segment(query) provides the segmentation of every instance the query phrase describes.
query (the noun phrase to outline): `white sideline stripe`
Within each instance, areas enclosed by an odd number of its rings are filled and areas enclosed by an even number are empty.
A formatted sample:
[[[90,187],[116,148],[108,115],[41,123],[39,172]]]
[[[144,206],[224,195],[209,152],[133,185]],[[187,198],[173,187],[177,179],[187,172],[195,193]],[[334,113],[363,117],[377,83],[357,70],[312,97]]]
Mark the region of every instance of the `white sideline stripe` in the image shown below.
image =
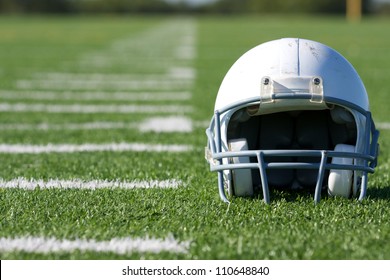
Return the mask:
[[[30,124],[26,123],[6,124],[0,124],[0,130],[17,130],[21,131],[32,130],[41,130],[45,131],[52,130],[89,130],[132,129],[136,129],[142,133],[149,132],[164,133],[177,132],[181,133],[192,132],[193,126],[191,119],[181,116],[171,116],[169,117],[159,117],[147,118],[137,124],[136,123],[116,122],[98,122],[76,123],[56,124],[46,123]]]
[[[168,145],[156,144],[134,143],[116,143],[94,144],[90,143],[77,145],[75,144],[53,144],[41,145],[7,144],[0,144],[0,154],[30,154],[53,153],[67,153],[90,152],[110,151],[115,152],[125,152],[129,151],[138,152],[187,152],[193,149],[191,145]]]
[[[109,252],[122,255],[135,252],[144,253],[159,253],[165,251],[175,253],[187,253],[189,249],[190,241],[179,242],[172,237],[168,237],[164,239],[150,238],[133,238],[129,237],[123,238],[115,238],[105,241],[99,241],[92,239],[80,239],[70,240],[66,239],[60,240],[60,239],[45,237],[31,237],[24,237],[10,238],[4,237],[0,238],[0,251],[3,252],[22,251],[30,253],[41,253],[45,254],[49,253],[66,252],[71,252],[76,250],[98,252]]]
[[[109,80],[85,80],[81,79],[63,80],[56,80],[36,79],[34,80],[20,80],[16,81],[16,87],[20,89],[68,89],[77,90],[75,89],[96,90],[108,89],[115,90],[130,90],[151,89],[168,90],[188,88],[192,86],[192,80],[183,79],[156,79],[134,80],[119,80],[115,81]]]
[[[116,188],[125,189],[142,189],[159,188],[163,189],[168,188],[177,188],[185,184],[180,180],[173,179],[167,180],[153,180],[147,181],[143,180],[123,181],[115,180],[117,181],[99,180],[86,181],[79,179],[68,180],[50,179],[45,181],[40,179],[29,179],[20,177],[7,181],[1,178],[0,179],[0,189],[14,189],[35,190],[36,188],[43,189],[81,189],[85,190],[108,189]]]
[[[378,129],[387,130],[389,130],[390,128],[390,123],[388,122],[380,122],[382,123],[377,123],[376,126]]]
[[[187,100],[191,99],[191,93],[187,91],[169,92],[107,92],[95,91],[91,92],[69,91],[32,91],[10,90],[0,90],[0,97],[3,99],[17,100],[21,99],[40,100],[93,100],[138,101],[172,101]]]
[[[134,52],[130,50],[137,50],[138,57],[130,57],[133,58],[138,58],[142,53],[142,57],[157,58],[150,61],[154,62],[156,61],[160,62],[161,59],[175,57],[181,60],[193,60],[196,54],[194,45],[196,40],[196,25],[193,21],[175,20],[152,29],[135,38],[133,37],[125,38],[114,42],[110,50],[110,53],[118,53],[120,58],[120,62],[132,62],[134,59],[123,59],[123,52],[130,55]],[[158,48],[154,47],[158,44]]]
[[[192,107],[188,105],[102,105],[80,104],[65,105],[61,104],[21,103],[0,103],[0,112],[34,112],[57,113],[77,113],[81,114],[98,113],[116,113],[120,114],[141,113],[187,113],[192,112]]]

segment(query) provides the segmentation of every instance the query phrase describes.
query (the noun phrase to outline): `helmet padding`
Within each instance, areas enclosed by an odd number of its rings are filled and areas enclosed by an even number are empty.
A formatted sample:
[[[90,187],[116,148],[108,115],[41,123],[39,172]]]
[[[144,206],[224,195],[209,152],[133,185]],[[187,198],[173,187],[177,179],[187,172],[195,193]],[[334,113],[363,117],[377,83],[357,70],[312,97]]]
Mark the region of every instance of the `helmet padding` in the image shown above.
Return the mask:
[[[354,145],[356,141],[356,124],[349,121],[348,116],[337,119],[338,123],[335,122],[330,110],[308,110],[306,111],[299,111],[281,112],[270,114],[254,116],[250,118],[236,118],[232,117],[232,121],[229,125],[228,130],[228,139],[243,138],[247,139],[248,146],[249,150],[333,150],[336,145],[341,144],[349,144]],[[266,172],[269,186],[276,188],[290,188],[298,186],[307,188],[315,186],[318,176],[318,170],[312,169],[268,169]],[[265,156],[265,162],[293,162],[316,163],[320,163],[320,157]],[[252,180],[255,188],[261,184],[258,170],[252,169]],[[251,158],[250,162],[256,162],[257,158]],[[328,177],[329,173],[327,170],[324,176]],[[340,120],[346,120],[343,124]],[[241,109],[239,114],[243,114]]]

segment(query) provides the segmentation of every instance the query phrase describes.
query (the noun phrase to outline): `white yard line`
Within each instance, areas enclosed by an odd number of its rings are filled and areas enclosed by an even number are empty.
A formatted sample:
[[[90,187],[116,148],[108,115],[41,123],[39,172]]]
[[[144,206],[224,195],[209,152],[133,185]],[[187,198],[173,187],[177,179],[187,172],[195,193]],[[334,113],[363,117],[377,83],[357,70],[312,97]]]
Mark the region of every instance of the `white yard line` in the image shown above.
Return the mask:
[[[77,104],[66,105],[62,104],[21,103],[0,103],[0,112],[34,112],[57,113],[75,113],[79,114],[100,113],[114,113],[119,114],[142,113],[173,113],[177,114],[184,113],[188,113],[192,112],[192,107],[188,105],[115,105],[111,104],[107,105]]]
[[[23,99],[34,100],[103,100],[110,101],[108,100],[121,101],[182,101],[191,99],[191,93],[187,91],[181,91],[173,92],[175,91],[163,92],[126,92],[122,91],[118,92],[90,91],[85,92],[81,91],[41,91],[19,90],[0,90],[0,99],[17,100]]]
[[[204,120],[202,121],[193,121],[193,123],[194,127],[199,128],[204,128],[206,131],[207,126],[208,128],[210,124],[210,120]]]
[[[138,152],[171,152],[176,153],[192,151],[193,147],[189,145],[169,145],[157,144],[135,143],[123,143],[107,143],[99,144],[89,143],[77,145],[78,144],[52,144],[42,145],[20,144],[0,144],[0,154],[30,154],[53,153],[67,153],[90,152],[110,151],[113,152],[125,152],[129,151]]]
[[[36,130],[48,131],[53,130],[102,130],[125,129],[135,129],[142,133],[150,132],[163,133],[171,133],[175,132],[182,133],[192,132],[193,126],[191,119],[183,116],[170,116],[168,117],[155,117],[147,118],[136,123],[126,122],[98,122],[76,123],[66,123],[62,124],[44,123],[32,124],[26,123],[4,124],[0,124],[0,130],[17,130],[21,131]]]
[[[131,59],[123,60],[123,54],[119,53],[114,53],[107,50],[107,51],[101,53],[93,52],[87,54],[78,62],[77,69],[80,71],[89,71],[92,67],[101,71],[108,71],[114,67],[119,67],[123,71],[128,71],[128,69],[137,69],[141,69],[141,72],[148,72],[152,69],[157,72],[163,73],[168,68],[181,66],[188,67],[188,61],[178,60],[171,57],[149,57],[142,55],[139,57],[131,57]],[[72,69],[74,68],[73,64],[69,63],[66,69]],[[140,52],[136,48],[134,52]],[[126,51],[131,53],[131,51]]]
[[[143,189],[158,188],[162,189],[169,188],[176,188],[186,185],[180,180],[173,179],[165,180],[150,180],[148,181],[144,180],[122,181],[117,180],[113,181],[105,180],[95,180],[87,181],[80,179],[65,180],[55,179],[44,180],[38,179],[29,179],[20,177],[15,179],[9,180],[0,179],[0,189],[15,189],[34,190],[38,188],[41,189],[81,189],[85,190],[108,189],[118,188],[121,189]]]
[[[384,130],[389,130],[390,128],[390,122],[381,122],[376,124],[377,129]]]
[[[50,131],[61,130],[113,130],[117,129],[132,130],[137,130],[141,133],[151,132],[160,133],[185,133],[192,132],[194,128],[205,128],[209,125],[209,121],[193,121],[189,118],[184,116],[169,116],[165,117],[150,117],[137,122],[99,121],[95,122],[75,123],[66,123],[62,124],[54,123],[48,123],[46,122],[33,124],[29,123],[21,123],[5,124],[0,123],[0,131],[9,130],[27,131],[32,130]]]
[[[0,130],[16,130],[20,131],[37,130],[45,131],[56,130],[99,130],[122,129],[136,129],[137,127],[136,123],[114,122],[88,122],[84,123],[67,123],[63,124],[43,123],[32,124],[28,123],[3,124],[0,124]]]
[[[138,126],[138,130],[142,132],[155,132],[159,133],[178,132],[191,132],[193,129],[192,121],[188,118],[179,116],[171,116],[164,118],[158,117],[148,118],[141,122]]]
[[[111,81],[113,80],[85,80],[81,79],[61,80],[34,79],[32,80],[18,80],[16,83],[16,87],[20,89],[57,89],[62,90],[66,89],[77,90],[169,90],[186,89],[192,87],[192,81],[187,79],[159,79],[125,80]]]
[[[140,74],[118,73],[114,74],[110,73],[103,73],[95,72],[81,73],[59,72],[45,72],[35,73],[32,78],[38,79],[55,80],[59,81],[78,80],[88,80],[113,81],[117,82],[133,80],[140,80],[138,81],[151,80],[184,79],[194,79],[195,75],[195,70],[191,67],[172,67],[168,69],[167,73],[157,74]]]
[[[108,252],[117,254],[144,253],[158,253],[162,252],[183,253],[187,253],[189,248],[190,242],[179,242],[172,237],[168,237],[164,239],[150,238],[133,238],[129,237],[125,238],[115,238],[105,241],[100,241],[92,239],[77,239],[73,240],[44,237],[29,237],[18,237],[14,238],[0,237],[0,252],[24,251],[30,253],[41,253],[45,254],[49,253],[66,252],[71,252],[77,250],[84,252],[86,251],[97,252]]]

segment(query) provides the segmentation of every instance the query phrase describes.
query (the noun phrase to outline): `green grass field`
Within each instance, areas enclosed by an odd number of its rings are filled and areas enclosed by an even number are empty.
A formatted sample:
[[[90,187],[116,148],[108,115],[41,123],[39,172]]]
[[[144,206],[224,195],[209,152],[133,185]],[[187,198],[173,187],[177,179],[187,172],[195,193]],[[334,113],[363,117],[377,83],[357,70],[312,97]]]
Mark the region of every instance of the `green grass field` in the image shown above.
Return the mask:
[[[368,197],[362,202],[324,196],[316,207],[311,194],[283,192],[272,192],[270,205],[265,205],[260,198],[250,199],[234,198],[229,206],[219,199],[216,174],[210,172],[204,158],[205,130],[212,115],[217,90],[226,72],[238,57],[251,48],[266,41],[283,37],[299,37],[319,41],[338,50],[355,66],[367,88],[375,122],[388,124],[390,57],[389,19],[366,19],[358,24],[348,24],[341,18],[262,17],[176,18],[150,17],[106,17],[78,18],[0,17],[0,259],[390,259],[390,226],[389,219],[390,197],[390,133],[384,124],[380,139],[381,150],[377,172],[369,177]],[[75,244],[112,242],[120,239],[118,247],[136,246],[124,252],[118,251],[114,245],[98,252],[93,245],[87,249],[63,246],[65,241]],[[111,182],[132,183],[138,186],[128,189],[120,187],[85,188],[86,182]],[[156,182],[167,182],[168,188],[146,188]],[[141,249],[150,245],[150,240],[156,240],[158,250]],[[82,179],[81,187],[64,188],[65,182],[75,185]],[[172,119],[179,122],[165,131],[163,125],[172,125]],[[54,180],[55,186],[45,188],[48,180]],[[29,182],[33,189],[24,189],[21,185]],[[48,249],[48,240],[52,240],[54,245]],[[132,146],[124,150],[120,143]],[[169,241],[173,249],[162,245]]]

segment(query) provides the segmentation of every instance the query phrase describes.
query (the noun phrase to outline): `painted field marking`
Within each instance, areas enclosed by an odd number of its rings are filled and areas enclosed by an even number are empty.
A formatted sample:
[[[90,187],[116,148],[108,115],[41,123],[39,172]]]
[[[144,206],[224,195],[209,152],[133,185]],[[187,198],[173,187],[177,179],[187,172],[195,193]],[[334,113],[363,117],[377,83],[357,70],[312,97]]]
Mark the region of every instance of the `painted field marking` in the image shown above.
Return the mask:
[[[177,78],[194,80],[196,73],[191,64],[196,55],[196,22],[193,20],[185,20],[181,19],[168,21],[151,28],[146,31],[135,36],[133,35],[113,41],[109,47],[105,50],[86,53],[78,62],[77,69],[88,72],[92,69],[102,72],[117,71],[138,73],[143,72],[149,73],[153,71],[160,74],[164,74],[170,78]],[[73,65],[68,64],[64,69],[72,69]],[[153,79],[153,75],[148,77]]]
[[[376,126],[377,129],[385,130],[389,130],[390,128],[390,122],[379,122],[381,123],[377,123]]]
[[[45,254],[49,253],[66,252],[71,252],[77,250],[84,252],[86,251],[97,252],[109,252],[117,254],[144,253],[158,253],[162,252],[183,253],[187,253],[189,249],[190,241],[180,242],[171,237],[168,237],[164,239],[150,238],[134,238],[130,237],[122,238],[115,238],[105,241],[99,241],[92,239],[77,239],[73,240],[63,239],[58,239],[51,237],[37,237],[29,236],[27,237],[19,237],[15,238],[5,237],[0,237],[0,252],[5,252],[22,251],[30,253],[41,253]]]
[[[109,104],[105,105],[101,104],[97,105],[87,104],[72,104],[68,105],[60,104],[24,103],[0,103],[0,112],[33,112],[56,113],[75,113],[79,114],[102,113],[131,114],[129,113],[173,113],[177,114],[184,113],[189,113],[193,110],[192,106],[186,105],[131,105],[133,104],[125,105],[117,105]]]
[[[47,72],[34,74],[32,79],[17,80],[16,87],[24,89],[36,88],[51,89],[98,89],[136,89],[145,88],[158,89],[170,87],[174,88],[191,86],[195,76],[195,70],[190,67],[171,67],[167,74],[132,74],[88,73]]]
[[[130,92],[118,91],[114,92],[94,91],[48,91],[4,90],[0,90],[0,96],[2,99],[15,100],[25,99],[32,100],[86,100],[127,101],[182,101],[191,99],[191,93],[187,91],[145,92]]]
[[[123,38],[112,43],[111,49],[111,53],[118,53],[124,62],[128,60],[122,58],[124,52],[132,54],[128,50],[135,49],[139,50],[138,54],[141,52],[144,56],[157,58],[174,57],[181,59],[193,59],[195,54],[193,50],[184,52],[181,48],[188,46],[194,46],[196,35],[196,25],[194,20],[185,20],[182,19],[178,20],[174,20],[161,24],[154,28],[147,31],[136,37]],[[157,42],[159,47],[155,48]]]
[[[193,127],[191,119],[179,116],[171,116],[164,118],[158,117],[148,118],[141,122],[138,126],[138,130],[142,132],[155,132],[159,133],[178,132],[191,132],[193,129]]]
[[[80,79],[62,80],[33,79],[35,80],[20,80],[16,81],[16,87],[20,89],[61,89],[84,90],[150,90],[154,89],[162,90],[185,89],[192,86],[192,80],[183,79],[156,79],[134,80],[122,80],[118,81],[104,80],[86,80]]]
[[[10,180],[5,180],[0,177],[0,189],[13,189],[34,190],[38,188],[41,189],[80,189],[85,190],[108,189],[118,188],[119,189],[148,189],[155,188],[159,189],[174,188],[178,188],[186,185],[180,180],[175,179],[163,180],[148,180],[150,181],[142,180],[124,181],[116,180],[112,181],[106,180],[94,180],[88,181],[80,179],[65,180],[57,179],[42,180],[40,179],[29,179],[20,177]]]
[[[106,81],[118,81],[141,80],[155,80],[178,79],[195,79],[195,70],[191,67],[175,67],[171,66],[166,73],[158,74],[155,73],[151,74],[135,74],[123,73],[119,74],[90,72],[86,73],[55,72],[45,72],[35,73],[32,78],[38,79],[42,79],[59,80],[64,81],[77,79],[88,80],[97,81],[95,80]]]
[[[101,144],[89,143],[77,145],[78,144],[54,144],[40,145],[18,144],[0,144],[0,154],[30,154],[53,153],[68,153],[91,152],[99,152],[103,151],[118,152],[125,152],[129,151],[136,152],[169,152],[176,153],[192,151],[193,147],[189,145],[182,145],[176,144],[169,145],[157,144],[135,143],[127,143],[124,142],[120,143],[105,143]]]
[[[0,124],[0,130],[17,130],[21,131],[36,130],[48,131],[53,130],[103,130],[126,129],[135,129],[142,133],[150,132],[161,133],[183,133],[192,132],[193,126],[191,119],[183,116],[169,116],[167,117],[155,117],[147,118],[136,123],[130,122],[108,122],[103,121],[99,122],[73,123],[56,124],[50,123],[42,123],[32,124],[26,123],[4,124]]]

